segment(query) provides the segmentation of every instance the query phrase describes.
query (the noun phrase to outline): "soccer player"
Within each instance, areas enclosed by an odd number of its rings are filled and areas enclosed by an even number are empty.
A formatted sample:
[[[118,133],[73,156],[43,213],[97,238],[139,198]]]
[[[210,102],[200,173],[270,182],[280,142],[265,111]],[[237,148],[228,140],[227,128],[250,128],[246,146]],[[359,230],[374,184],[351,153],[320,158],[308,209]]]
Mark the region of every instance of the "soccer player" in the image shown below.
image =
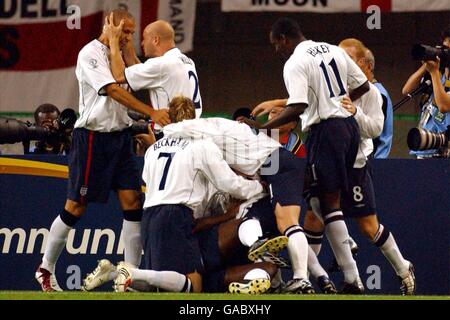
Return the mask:
[[[143,32],[143,37],[142,46],[145,57],[150,58],[144,63],[140,63],[134,52],[135,58],[132,65],[124,63],[119,44],[120,33],[123,27],[123,23],[116,27],[109,18],[105,23],[105,29],[111,44],[111,64],[112,74],[118,83],[127,83],[133,91],[144,90],[148,90],[152,106],[158,110],[167,108],[171,100],[176,96],[181,95],[191,98],[194,102],[196,114],[196,118],[200,118],[202,111],[202,102],[200,93],[198,77],[194,61],[182,53],[175,45],[175,33],[173,28],[168,22],[161,20],[156,21],[148,25]],[[161,126],[156,126],[157,131],[161,129]]]
[[[142,209],[138,194],[140,187],[139,170],[132,152],[132,137],[129,128],[133,121],[127,116],[127,108],[150,116],[157,124],[166,125],[169,121],[167,110],[156,110],[133,97],[124,87],[117,84],[110,71],[108,55],[110,51],[108,38],[103,32],[99,38],[88,43],[79,53],[76,70],[76,74],[79,84],[80,98],[79,110],[80,116],[75,125],[71,150],[69,158],[69,175],[67,200],[63,211],[52,223],[42,262],[34,275],[44,291],[61,291],[55,276],[55,265],[66,243],[69,232],[80,219],[90,202],[106,202],[111,189],[116,190],[123,213],[123,230],[125,249],[125,261],[136,266],[140,264],[142,248],[140,237],[140,224]],[[131,40],[135,27],[135,20],[127,11],[114,9],[115,25],[123,18],[123,27],[119,40],[120,47],[124,49]]]
[[[283,73],[285,84],[290,97],[286,100],[278,100],[278,105],[285,107],[281,115],[260,127],[257,122],[246,121],[254,126],[263,128],[274,128],[294,120],[301,118],[303,131],[309,134],[306,142],[307,166],[305,177],[305,192],[311,199],[310,204],[316,212],[320,213],[325,223],[325,232],[339,264],[344,273],[344,291],[360,293],[363,289],[356,263],[353,258],[347,241],[349,237],[341,208],[341,194],[348,189],[349,173],[356,159],[360,138],[358,125],[351,113],[341,107],[341,99],[349,94],[353,101],[367,92],[370,88],[367,78],[343,49],[327,43],[308,40],[304,37],[296,21],[286,18],[281,18],[273,25],[270,35],[270,40],[278,54],[287,59]],[[260,112],[261,107],[253,113]]]
[[[142,237],[144,245],[144,265],[146,270],[139,270],[120,263],[117,271],[118,275],[115,281],[116,291],[124,291],[130,283],[130,279],[143,280],[148,280],[158,272],[176,271],[177,275],[173,280],[180,288],[192,286],[192,292],[202,292],[202,286],[201,273],[203,269],[202,259],[198,239],[192,232],[194,225],[194,219],[193,214],[203,202],[207,195],[209,182],[213,183],[219,191],[225,192],[238,199],[248,199],[263,191],[262,185],[257,180],[248,180],[235,174],[224,160],[222,152],[212,141],[187,139],[180,137],[165,136],[146,151],[144,168],[142,176],[147,185],[145,194],[144,211],[142,225]],[[173,99],[169,106],[170,120],[175,123],[183,119],[195,119],[195,108],[193,103],[189,98],[179,96]]]
[[[372,140],[381,134],[384,122],[384,115],[382,110],[383,100],[376,86],[370,83],[370,91],[354,102],[350,101],[347,97],[343,99],[342,104],[344,108],[354,115],[361,132],[361,141],[357,159],[349,177],[350,189],[342,194],[342,206],[345,217],[351,217],[356,219],[359,229],[374,245],[378,247],[393,267],[400,281],[402,295],[414,295],[416,284],[413,266],[408,260],[404,259],[391,232],[377,221],[375,198],[372,180],[372,171],[367,160],[374,150],[374,146]],[[364,58],[368,49],[358,39],[345,39],[339,44],[360,67],[362,71],[368,72],[368,68],[362,67],[367,63]],[[317,226],[313,216],[305,220],[305,230],[312,230],[316,232],[321,232],[322,228]]]
[[[302,229],[298,223],[300,215],[300,208],[302,188],[302,176],[300,172],[300,160],[286,150],[277,142],[259,130],[255,130],[245,124],[223,118],[210,118],[204,119],[186,120],[166,126],[163,130],[165,137],[183,137],[211,139],[225,154],[225,159],[232,168],[248,176],[253,176],[258,173],[263,181],[269,184],[271,202],[276,218],[278,229],[281,234],[289,238],[287,246],[293,269],[293,278],[287,284],[285,290],[289,292],[306,293],[313,293],[314,291],[307,277],[307,256],[308,244]]]

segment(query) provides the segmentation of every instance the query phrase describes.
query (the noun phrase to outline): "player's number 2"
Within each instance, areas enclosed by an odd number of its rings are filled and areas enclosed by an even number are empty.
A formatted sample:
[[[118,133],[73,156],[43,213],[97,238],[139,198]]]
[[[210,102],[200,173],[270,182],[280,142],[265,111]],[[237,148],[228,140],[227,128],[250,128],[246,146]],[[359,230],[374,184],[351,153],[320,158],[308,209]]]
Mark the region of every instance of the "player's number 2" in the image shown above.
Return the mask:
[[[195,83],[195,87],[193,97],[192,99],[194,103],[195,108],[197,109],[201,109],[201,104],[199,96],[199,83],[197,75],[192,71],[189,71],[188,73],[189,79],[193,78]]]
[[[159,186],[159,190],[164,190],[167,177],[168,171],[174,155],[176,154],[174,153],[163,153],[163,152],[159,154],[158,159],[163,158],[167,158],[166,164],[165,164],[162,177]]]

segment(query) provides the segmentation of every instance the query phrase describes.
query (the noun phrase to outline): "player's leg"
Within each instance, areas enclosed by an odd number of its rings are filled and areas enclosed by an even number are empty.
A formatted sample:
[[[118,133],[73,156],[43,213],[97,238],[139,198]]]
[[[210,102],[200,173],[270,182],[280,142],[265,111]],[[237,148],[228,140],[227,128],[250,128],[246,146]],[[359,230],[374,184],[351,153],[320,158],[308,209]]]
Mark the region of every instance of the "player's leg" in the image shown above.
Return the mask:
[[[129,269],[121,273],[121,266],[118,267],[118,275],[115,281],[115,285],[116,289],[121,290],[127,281],[137,280],[146,281],[151,285],[167,290],[176,291],[187,290],[195,292],[201,292],[202,288],[202,284],[200,272],[203,270],[203,266],[200,248],[198,241],[198,237],[192,233],[194,222],[191,210],[181,205],[163,205],[147,208],[144,212],[142,219],[141,232],[144,248],[144,268],[147,270],[138,270],[134,268]]]
[[[142,249],[141,233],[142,205],[137,190],[117,190],[118,197],[123,213],[123,218],[122,231],[124,243],[124,258],[127,263],[135,267],[139,267],[141,263]]]
[[[378,247],[392,266],[400,280],[402,294],[406,295],[410,295],[414,294],[416,286],[413,266],[409,261],[404,258],[398,247],[394,237],[390,231],[381,224],[379,223],[376,215],[370,215],[368,216],[356,218],[359,228],[363,234],[371,240],[374,245]]]
[[[155,287],[170,292],[200,292],[198,288],[201,288],[201,276],[194,273],[192,274],[185,275],[175,271],[160,271],[137,269],[123,262],[118,264],[117,269],[118,274],[114,284],[114,288],[116,292],[126,292],[129,287],[133,287],[134,283],[139,282],[143,282],[147,284],[147,289]]]
[[[35,277],[41,286],[42,290],[49,291],[60,290],[55,277],[55,266],[60,255],[66,244],[67,238],[70,231],[75,225],[84,213],[88,202],[93,201],[105,201],[108,195],[110,185],[106,183],[104,187],[97,184],[98,180],[107,181],[103,179],[103,167],[98,165],[100,156],[102,151],[99,145],[94,132],[84,129],[75,129],[73,133],[72,145],[68,163],[69,169],[69,173],[67,199],[64,209],[51,225],[42,263],[36,272]],[[56,284],[54,287],[52,283]]]
[[[354,165],[360,141],[358,125],[353,118],[333,118],[322,122],[312,128],[307,144],[308,169],[307,173],[310,177],[312,186],[316,189],[311,193],[319,198],[319,207],[325,226],[325,233],[338,263],[344,274],[344,286],[343,293],[361,293],[363,289],[356,263],[352,255],[349,243],[349,236],[347,227],[344,221],[341,205],[341,193],[348,189],[348,172]],[[356,290],[347,290],[353,288]]]
[[[120,149],[116,164],[114,168],[112,185],[114,190],[117,190],[118,199],[120,203],[123,213],[123,218],[122,231],[124,243],[124,255],[125,262],[139,268],[141,262],[142,252],[141,232],[140,228],[142,217],[142,205],[139,194],[141,188],[140,183],[140,171],[132,150],[133,140],[131,133],[126,130],[118,137]]]
[[[59,286],[55,276],[55,269],[58,259],[66,245],[68,234],[79,220],[85,211],[87,207],[71,200],[67,200],[63,211],[56,218],[51,225],[42,261],[35,274],[35,278],[40,284],[43,291],[63,291]]]
[[[287,283],[286,290],[292,292],[313,293],[314,291],[307,277],[307,269],[308,243],[302,228],[299,226],[300,212],[300,204],[302,199],[303,177],[302,165],[300,160],[284,149],[280,149],[278,154],[279,158],[279,171],[275,174],[267,175],[263,175],[263,169],[261,169],[261,176],[269,185],[271,196],[271,202],[274,209],[278,229],[280,233],[288,238],[288,244],[287,246],[293,272],[293,279]]]
[[[307,238],[309,246],[308,249],[308,270],[311,276],[316,280],[317,284],[322,292],[328,294],[333,294],[337,293],[334,283],[330,279],[328,273],[324,270],[320,263],[318,259],[318,255],[320,251],[323,235],[323,231],[324,227],[322,221],[317,217],[315,215],[312,210],[308,210],[305,216],[304,222],[304,226],[305,234]]]

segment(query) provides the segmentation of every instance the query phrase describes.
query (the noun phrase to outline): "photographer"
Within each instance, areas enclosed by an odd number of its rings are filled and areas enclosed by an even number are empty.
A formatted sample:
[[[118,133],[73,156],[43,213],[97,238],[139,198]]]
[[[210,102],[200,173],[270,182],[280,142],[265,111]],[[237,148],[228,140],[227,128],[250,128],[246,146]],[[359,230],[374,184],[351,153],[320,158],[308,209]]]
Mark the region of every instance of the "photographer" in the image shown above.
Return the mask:
[[[57,154],[61,155],[64,154],[66,155],[70,152],[71,136],[72,129],[67,129],[59,135],[53,135],[48,137],[43,140],[40,140],[35,143],[35,146],[30,149],[29,141],[23,141],[25,155],[26,154]],[[59,128],[58,119],[60,115],[59,109],[53,104],[46,103],[39,106],[34,113],[34,118],[36,127],[42,127],[46,128],[50,131],[57,131]]]
[[[442,65],[443,69],[442,76],[439,69],[439,57],[436,61],[423,61],[422,66],[407,80],[401,92],[406,95],[409,94],[424,81],[424,78],[431,76],[433,91],[423,101],[421,117],[419,124],[420,127],[429,131],[437,133],[443,132],[447,130],[447,126],[450,125],[450,99],[446,93],[450,91],[450,75],[448,65]],[[411,154],[415,154],[418,159],[430,158],[436,155],[437,149],[432,150],[410,151]],[[445,47],[450,47],[450,27],[442,33],[442,40]]]

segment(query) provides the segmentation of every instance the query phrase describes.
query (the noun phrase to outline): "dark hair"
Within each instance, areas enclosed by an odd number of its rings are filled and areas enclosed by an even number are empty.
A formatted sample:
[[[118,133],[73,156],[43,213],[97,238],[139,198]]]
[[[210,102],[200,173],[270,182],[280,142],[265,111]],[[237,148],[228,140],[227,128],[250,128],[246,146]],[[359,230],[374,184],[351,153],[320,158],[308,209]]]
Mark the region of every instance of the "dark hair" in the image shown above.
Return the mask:
[[[447,28],[442,31],[441,36],[442,41],[446,39],[446,38],[450,38],[450,24]]]
[[[271,31],[273,37],[277,39],[280,39],[282,34],[283,35],[287,38],[292,39],[298,39],[303,37],[299,24],[294,20],[293,19],[284,17],[277,20],[273,25]]]
[[[41,113],[51,113],[56,112],[59,116],[60,112],[59,109],[54,105],[49,103],[45,103],[37,107],[37,108],[34,113],[34,119],[36,124],[38,121],[38,114]]]
[[[245,118],[250,118],[252,110],[248,108],[244,107],[240,108],[233,112],[232,119],[235,120],[239,117],[242,116],[247,117]]]

